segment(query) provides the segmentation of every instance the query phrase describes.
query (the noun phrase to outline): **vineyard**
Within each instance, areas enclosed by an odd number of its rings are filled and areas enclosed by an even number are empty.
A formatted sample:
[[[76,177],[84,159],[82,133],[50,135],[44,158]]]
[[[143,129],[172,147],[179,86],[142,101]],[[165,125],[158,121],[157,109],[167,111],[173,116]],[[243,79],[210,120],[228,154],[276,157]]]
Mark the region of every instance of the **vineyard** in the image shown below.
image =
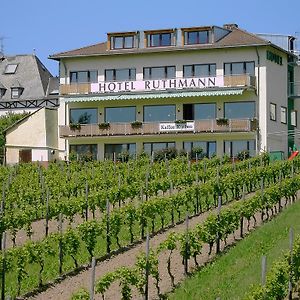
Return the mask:
[[[199,264],[198,260],[201,253],[207,251],[209,256],[221,252],[232,234],[241,238],[260,222],[266,221],[296,199],[296,194],[300,187],[300,159],[270,163],[268,154],[238,162],[217,158],[199,160],[192,162],[186,157],[155,162],[147,158],[120,163],[110,161],[98,162],[79,162],[50,164],[47,170],[36,164],[27,164],[10,167],[1,167],[0,172],[2,194],[0,227],[1,243],[1,294],[14,298],[31,297],[51,299],[49,296],[42,296],[41,291],[55,290],[55,286],[79,275],[90,272],[91,267],[124,256],[124,264],[95,278],[93,292],[100,299],[129,299],[144,297],[160,298],[178,282],[173,266],[177,263],[182,264],[181,273],[186,275]],[[90,291],[73,285],[72,299],[90,299]],[[125,264],[126,256],[140,245],[145,249],[136,255],[136,261],[129,265]],[[165,279],[169,288],[165,290],[161,273],[163,269],[166,273]],[[152,241],[158,235],[162,237],[155,247]],[[67,299],[65,295],[55,295],[52,299]],[[181,232],[173,231],[177,228],[184,228]]]

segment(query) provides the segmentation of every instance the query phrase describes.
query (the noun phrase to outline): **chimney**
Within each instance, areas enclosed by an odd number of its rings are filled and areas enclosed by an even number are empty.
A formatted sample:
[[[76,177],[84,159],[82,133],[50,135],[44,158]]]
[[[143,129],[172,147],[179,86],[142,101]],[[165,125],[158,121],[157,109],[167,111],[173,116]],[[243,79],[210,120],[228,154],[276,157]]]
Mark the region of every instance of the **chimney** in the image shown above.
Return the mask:
[[[238,28],[238,24],[230,23],[229,24],[225,24],[222,26],[226,29],[231,30],[235,28]]]

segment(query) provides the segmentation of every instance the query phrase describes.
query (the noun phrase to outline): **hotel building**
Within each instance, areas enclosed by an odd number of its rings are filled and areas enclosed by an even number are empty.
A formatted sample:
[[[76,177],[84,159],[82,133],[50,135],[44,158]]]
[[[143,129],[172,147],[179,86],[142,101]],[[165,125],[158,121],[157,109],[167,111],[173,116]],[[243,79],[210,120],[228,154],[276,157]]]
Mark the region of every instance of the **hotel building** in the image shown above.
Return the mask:
[[[295,136],[289,133],[297,131],[297,113],[295,99],[300,95],[298,86],[293,86],[297,65],[297,58],[292,52],[277,45],[260,36],[242,30],[235,24],[227,24],[222,27],[214,26],[108,33],[106,42],[52,55],[49,58],[59,61],[60,83],[60,106],[58,112],[59,138],[58,145],[61,158],[68,158],[71,151],[78,154],[91,153],[98,159],[110,158],[125,151],[131,154],[145,152],[149,153],[164,148],[174,147],[190,152],[193,148],[201,147],[206,156],[227,154],[233,156],[244,150],[248,150],[252,155],[261,151],[280,151],[288,155],[289,149],[296,143]]]

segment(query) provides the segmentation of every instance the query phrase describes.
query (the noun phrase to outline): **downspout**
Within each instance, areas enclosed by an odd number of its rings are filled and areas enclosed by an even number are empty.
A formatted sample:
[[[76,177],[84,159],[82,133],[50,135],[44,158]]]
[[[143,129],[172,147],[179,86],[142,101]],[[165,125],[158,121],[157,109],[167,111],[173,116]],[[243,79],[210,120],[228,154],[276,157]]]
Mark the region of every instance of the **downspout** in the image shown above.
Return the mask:
[[[258,47],[257,46],[255,47],[257,58],[257,65],[258,69],[257,82],[256,94],[258,98],[258,108],[259,108],[260,100],[260,96],[259,98],[260,92],[259,93],[260,89],[260,56],[258,51]],[[260,130],[260,126],[258,126],[258,128],[256,130],[256,154],[258,154],[260,150],[259,141],[261,145]],[[258,115],[258,120],[260,116],[261,115]],[[257,110],[259,113],[259,109]],[[259,122],[258,123],[259,125]]]
[[[65,64],[62,59],[61,61],[60,59],[60,63],[63,65],[64,71],[65,84],[66,84],[67,76],[67,69]],[[67,153],[67,143],[65,138],[64,141],[64,153]],[[63,125],[68,125],[66,124],[67,114],[66,109],[64,109],[64,115],[65,113],[64,119],[65,123],[64,121],[65,124]],[[60,71],[60,68],[59,69]],[[66,160],[66,157],[65,158]]]

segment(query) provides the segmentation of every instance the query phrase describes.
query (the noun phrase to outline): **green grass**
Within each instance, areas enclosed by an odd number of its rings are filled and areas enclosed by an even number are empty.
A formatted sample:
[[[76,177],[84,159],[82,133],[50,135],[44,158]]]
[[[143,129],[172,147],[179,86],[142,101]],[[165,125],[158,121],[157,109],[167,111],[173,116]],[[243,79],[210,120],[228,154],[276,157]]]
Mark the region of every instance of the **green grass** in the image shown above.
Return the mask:
[[[175,290],[172,294],[168,295],[168,299],[174,300],[177,299],[184,300],[191,299],[204,300],[215,299],[219,297],[223,300],[228,299],[232,300],[237,299],[243,299],[246,293],[250,291],[252,285],[260,283],[261,277],[261,259],[262,255],[267,255],[267,270],[271,268],[272,263],[280,257],[289,247],[289,228],[293,227],[296,235],[300,233],[300,223],[299,219],[300,207],[300,201],[290,206],[274,219],[253,232],[226,253],[222,255],[202,269],[197,272],[190,278],[184,281],[180,287]]]

